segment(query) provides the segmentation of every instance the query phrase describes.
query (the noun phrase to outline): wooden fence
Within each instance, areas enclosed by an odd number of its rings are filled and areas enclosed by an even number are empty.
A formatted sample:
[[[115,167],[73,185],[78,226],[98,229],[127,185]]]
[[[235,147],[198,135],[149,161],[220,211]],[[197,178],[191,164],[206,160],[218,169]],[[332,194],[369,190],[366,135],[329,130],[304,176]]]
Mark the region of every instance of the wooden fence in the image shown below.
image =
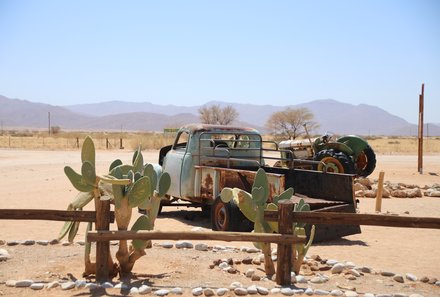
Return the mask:
[[[96,231],[88,233],[87,240],[91,242],[97,242],[96,249],[96,281],[104,281],[109,279],[107,261],[109,254],[109,240],[131,240],[135,239],[148,240],[152,239],[165,240],[209,240],[232,241],[267,242],[276,243],[278,256],[276,275],[276,282],[280,285],[291,285],[291,269],[292,243],[305,243],[305,238],[292,235],[292,222],[299,222],[317,224],[363,225],[384,226],[412,228],[423,228],[440,229],[440,218],[424,217],[404,217],[385,215],[339,213],[324,212],[293,212],[294,203],[290,201],[280,201],[278,211],[265,211],[265,217],[266,221],[277,221],[279,225],[279,234],[263,234],[232,232],[194,232],[152,231],[109,231],[109,224],[114,221],[114,213],[110,211],[110,205],[108,201],[100,201],[96,206],[97,211],[69,211],[22,209],[0,209],[0,219],[43,220],[96,222]]]

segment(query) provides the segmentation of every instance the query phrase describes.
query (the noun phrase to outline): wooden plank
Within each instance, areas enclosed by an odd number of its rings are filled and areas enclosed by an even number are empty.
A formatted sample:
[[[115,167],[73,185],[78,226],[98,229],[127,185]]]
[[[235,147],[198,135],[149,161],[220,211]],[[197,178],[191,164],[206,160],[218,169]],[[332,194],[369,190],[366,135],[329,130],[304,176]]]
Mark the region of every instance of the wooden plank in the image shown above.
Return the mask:
[[[0,220],[40,220],[63,221],[68,221],[91,222],[95,222],[96,218],[96,215],[94,211],[63,211],[59,210],[39,209],[0,209]],[[114,214],[113,211],[110,215],[111,222],[114,222]]]
[[[279,285],[286,286],[291,285],[291,279],[292,257],[292,244],[287,244],[279,243],[277,247],[277,254],[278,260],[277,260],[276,283]],[[278,205],[279,207],[278,215],[279,233],[283,235],[293,234],[292,223],[292,215],[294,203],[290,201],[280,201]]]
[[[109,272],[108,262],[110,255],[110,245],[109,240],[105,242],[97,242],[96,247],[96,278],[97,282],[101,282],[106,281],[110,279]],[[109,221],[110,205],[110,201],[107,200],[103,201],[95,198],[96,220],[96,230],[99,231],[105,230],[109,230],[110,220]]]
[[[226,241],[261,242],[282,243],[289,244],[305,242],[305,237],[299,237],[291,235],[273,234],[250,233],[238,232],[220,232],[222,231],[210,232],[176,231],[98,231],[94,232],[89,232],[87,238],[89,242],[116,240],[131,240],[135,239],[146,240],[209,240]]]
[[[377,193],[375,203],[375,211],[378,213],[382,212],[381,211],[383,191],[384,178],[384,174],[385,174],[382,170],[379,174],[379,176],[377,188]]]
[[[317,224],[338,225],[361,225],[382,226],[395,227],[418,228],[440,229],[440,218],[428,217],[393,216],[389,215],[371,214],[359,214],[341,213],[327,212],[323,213],[315,212],[294,212],[293,215],[294,216],[293,221],[298,222]],[[269,221],[277,221],[277,211],[265,211],[265,219]]]

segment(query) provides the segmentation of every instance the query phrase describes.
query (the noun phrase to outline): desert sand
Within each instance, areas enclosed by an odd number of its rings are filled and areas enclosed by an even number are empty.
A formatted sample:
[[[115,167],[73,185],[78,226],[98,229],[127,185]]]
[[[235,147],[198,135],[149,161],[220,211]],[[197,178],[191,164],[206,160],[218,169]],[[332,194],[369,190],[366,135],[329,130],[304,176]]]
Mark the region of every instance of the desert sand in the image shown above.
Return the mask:
[[[335,241],[313,245],[307,255],[319,254],[322,258],[353,262],[357,265],[371,267],[376,270],[389,271],[401,274],[412,273],[419,277],[425,276],[440,278],[440,230],[379,227],[362,226],[362,234],[349,236]],[[65,209],[76,193],[63,172],[63,167],[67,165],[80,170],[80,151],[41,151],[0,149],[0,208]],[[175,249],[167,250],[155,246],[135,265],[134,273],[150,282],[152,286],[161,287],[179,286],[190,289],[199,285],[216,287],[229,285],[237,276],[211,271],[208,266],[212,258],[245,257],[239,253],[232,255],[207,255],[193,250],[179,251]],[[76,245],[65,247],[58,245],[45,247],[36,245],[31,247],[20,246],[10,247],[5,245],[0,247],[8,250],[13,259],[0,263],[0,295],[16,294],[26,296],[29,292],[22,289],[9,289],[3,283],[11,279],[41,279],[47,281],[71,274],[76,278],[81,278],[83,266],[83,247]],[[385,171],[385,180],[414,184],[421,186],[440,183],[440,156],[431,155],[424,158],[424,174],[417,173],[417,155],[378,155],[377,167],[371,178],[377,178],[380,171]],[[49,240],[56,238],[63,223],[48,221],[14,221],[2,220],[0,224],[0,240]],[[199,209],[170,207],[165,209],[156,222],[156,230],[191,230],[196,227],[209,231],[209,218],[203,216]],[[440,217],[440,198],[430,198],[424,197],[415,199],[383,199],[381,212],[402,215],[430,217]],[[97,151],[97,172],[105,173],[109,164],[118,157],[125,163],[129,163],[133,153],[128,150]],[[371,284],[354,283],[361,292],[370,289],[383,293],[397,291],[396,284],[389,285],[372,280]],[[360,198],[359,208],[361,213],[374,213],[374,199]],[[424,296],[440,296],[440,288],[431,285],[425,288],[421,283],[415,290],[420,289]],[[158,151],[146,151],[143,153],[145,161],[157,163]],[[210,245],[251,246],[251,243],[204,242]],[[40,296],[58,296],[62,291],[50,292],[30,292]],[[85,227],[83,224],[77,237],[78,240],[83,240]],[[268,288],[273,287],[275,283],[271,281],[264,283]],[[74,292],[65,292],[66,296],[74,295]]]

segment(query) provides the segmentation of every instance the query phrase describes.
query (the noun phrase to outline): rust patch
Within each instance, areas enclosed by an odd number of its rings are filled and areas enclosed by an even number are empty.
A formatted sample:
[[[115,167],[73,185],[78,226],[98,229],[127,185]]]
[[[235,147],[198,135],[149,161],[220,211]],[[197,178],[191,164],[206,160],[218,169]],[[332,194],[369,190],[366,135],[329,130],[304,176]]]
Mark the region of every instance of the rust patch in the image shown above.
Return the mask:
[[[204,179],[203,182],[201,189],[201,196],[204,198],[209,198],[213,197],[213,179],[209,173],[208,173]]]

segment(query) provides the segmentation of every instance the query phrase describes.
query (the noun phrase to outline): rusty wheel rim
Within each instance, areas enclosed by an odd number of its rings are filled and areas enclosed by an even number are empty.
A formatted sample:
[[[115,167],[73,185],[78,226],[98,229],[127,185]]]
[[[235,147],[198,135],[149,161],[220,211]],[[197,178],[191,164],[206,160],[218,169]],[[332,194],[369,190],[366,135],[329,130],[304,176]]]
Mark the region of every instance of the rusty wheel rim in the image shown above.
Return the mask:
[[[326,172],[340,173],[344,173],[344,169],[342,165],[336,158],[328,156],[320,160],[322,162],[326,164],[327,170]],[[322,171],[325,169],[323,164],[320,163],[318,166],[318,170]]]
[[[225,231],[227,226],[228,221],[226,208],[224,204],[222,203],[217,203],[215,207],[215,223],[218,230],[220,230]]]
[[[359,156],[356,161],[356,165],[357,169],[358,169],[362,170],[366,168],[368,162],[366,154],[363,151]]]

